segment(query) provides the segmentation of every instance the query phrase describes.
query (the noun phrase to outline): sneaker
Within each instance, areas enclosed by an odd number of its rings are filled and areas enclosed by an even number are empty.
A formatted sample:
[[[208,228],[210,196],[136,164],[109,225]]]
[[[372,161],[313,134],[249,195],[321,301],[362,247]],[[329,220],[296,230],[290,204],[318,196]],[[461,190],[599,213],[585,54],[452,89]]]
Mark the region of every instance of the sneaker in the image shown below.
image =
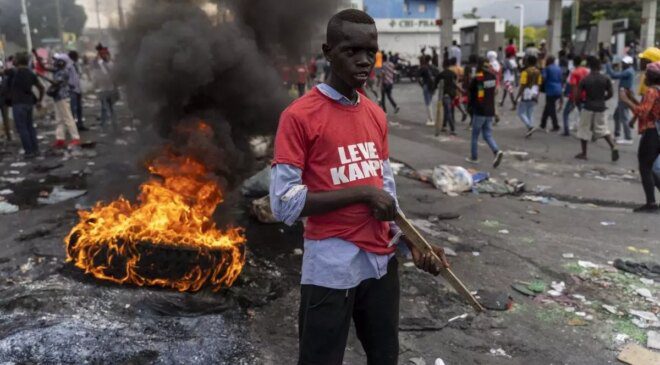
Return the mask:
[[[79,139],[76,139],[72,140],[69,144],[69,146],[79,146],[81,143]]]
[[[52,147],[56,149],[60,149],[66,147],[66,144],[64,140],[57,140],[53,143]]]
[[[621,145],[631,145],[633,144],[633,140],[631,139],[618,139],[616,142]]]
[[[641,206],[633,209],[633,212],[638,213],[653,213],[658,212],[659,208],[660,209],[656,203],[652,204],[648,203],[646,204]]]
[[[425,124],[427,126],[435,126],[435,122],[433,121],[427,120]]]
[[[530,128],[529,128],[525,136],[527,138],[531,137],[538,129],[536,127],[532,127]]]
[[[559,127],[553,127],[551,131],[553,132],[557,132],[561,130],[561,128]]]
[[[465,160],[469,163],[474,164],[478,164],[479,162],[479,160],[477,159],[472,159],[471,157],[467,157]]]
[[[619,152],[616,148],[612,150],[611,157],[612,161],[615,162],[619,160]]]
[[[397,106],[394,111],[395,115],[396,114],[400,111],[400,107]]]
[[[493,167],[496,168],[500,165],[501,162],[504,155],[502,151],[498,151],[495,156],[493,163]]]
[[[587,160],[587,155],[582,153],[577,154],[574,158],[576,159],[583,160]]]

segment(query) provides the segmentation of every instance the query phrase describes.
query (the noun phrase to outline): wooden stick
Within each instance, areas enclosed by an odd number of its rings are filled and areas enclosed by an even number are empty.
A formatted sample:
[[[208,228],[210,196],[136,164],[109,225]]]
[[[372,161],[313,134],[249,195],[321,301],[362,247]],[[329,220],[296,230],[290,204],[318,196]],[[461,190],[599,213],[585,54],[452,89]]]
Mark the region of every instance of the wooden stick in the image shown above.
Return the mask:
[[[402,211],[398,211],[395,218],[395,222],[410,242],[421,252],[429,252],[440,262],[441,262],[440,258],[435,254],[432,247],[405,216]],[[478,312],[486,311],[483,307],[470,292],[452,271],[450,268],[443,268],[440,273],[459,294],[464,297],[473,308]]]

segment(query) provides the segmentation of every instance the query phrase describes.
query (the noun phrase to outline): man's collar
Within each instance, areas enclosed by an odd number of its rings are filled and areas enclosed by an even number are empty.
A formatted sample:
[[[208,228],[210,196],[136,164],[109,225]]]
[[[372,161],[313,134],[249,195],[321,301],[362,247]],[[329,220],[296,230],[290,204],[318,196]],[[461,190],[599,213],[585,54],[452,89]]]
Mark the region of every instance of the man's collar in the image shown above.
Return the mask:
[[[361,94],[357,93],[357,100],[354,104],[351,100],[329,85],[325,83],[321,83],[317,85],[317,89],[323,94],[327,97],[343,105],[350,106],[357,106],[360,102],[360,95]]]

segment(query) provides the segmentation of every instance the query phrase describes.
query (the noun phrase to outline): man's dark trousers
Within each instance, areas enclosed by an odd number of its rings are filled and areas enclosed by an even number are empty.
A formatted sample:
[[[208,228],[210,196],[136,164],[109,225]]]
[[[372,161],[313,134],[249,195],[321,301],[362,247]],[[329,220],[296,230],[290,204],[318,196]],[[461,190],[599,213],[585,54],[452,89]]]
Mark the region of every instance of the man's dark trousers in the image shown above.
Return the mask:
[[[350,324],[352,318],[355,324],[357,335],[367,355],[367,365],[396,365],[398,361],[399,344],[398,340],[399,298],[399,282],[397,260],[394,256],[388,264],[388,273],[380,279],[370,279],[362,281],[356,288],[340,290],[311,285],[302,285],[299,318],[299,340],[300,346],[299,365],[342,365]]]
[[[38,153],[38,144],[36,132],[33,123],[33,105],[29,104],[17,104],[12,107],[15,125],[21,140],[24,150],[27,155]]]

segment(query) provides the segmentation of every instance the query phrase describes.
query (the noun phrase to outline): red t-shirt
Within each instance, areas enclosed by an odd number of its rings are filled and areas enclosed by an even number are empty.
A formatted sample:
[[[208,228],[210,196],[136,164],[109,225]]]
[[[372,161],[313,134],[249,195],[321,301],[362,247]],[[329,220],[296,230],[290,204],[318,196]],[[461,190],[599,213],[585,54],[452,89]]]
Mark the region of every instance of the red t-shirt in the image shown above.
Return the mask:
[[[516,55],[517,51],[517,49],[515,45],[508,45],[505,49],[505,54],[506,58],[508,58]]]
[[[300,84],[305,84],[307,80],[307,70],[305,66],[306,65],[299,65],[296,67],[297,77],[297,82]]]
[[[302,169],[302,179],[309,192],[327,192],[357,186],[371,185],[383,189],[383,162],[389,158],[389,150],[387,138],[387,123],[385,115],[381,108],[369,99],[361,97],[358,106],[344,106],[328,98],[315,88],[292,103],[281,115],[275,142],[275,148],[273,164],[289,164]],[[311,240],[320,240],[330,238],[338,238],[351,242],[366,251],[378,254],[388,254],[394,251],[394,247],[388,248],[389,236],[389,223],[379,221],[373,217],[371,210],[366,204],[354,204],[328,213],[308,217],[305,227],[304,237]]]
[[[572,71],[569,78],[569,85],[573,86],[574,85],[578,86],[584,78],[590,74],[590,71],[587,67],[579,66]],[[586,98],[586,94],[584,91],[581,96],[581,101],[584,101]],[[573,89],[571,86],[570,90],[569,95],[572,99],[573,95]]]

